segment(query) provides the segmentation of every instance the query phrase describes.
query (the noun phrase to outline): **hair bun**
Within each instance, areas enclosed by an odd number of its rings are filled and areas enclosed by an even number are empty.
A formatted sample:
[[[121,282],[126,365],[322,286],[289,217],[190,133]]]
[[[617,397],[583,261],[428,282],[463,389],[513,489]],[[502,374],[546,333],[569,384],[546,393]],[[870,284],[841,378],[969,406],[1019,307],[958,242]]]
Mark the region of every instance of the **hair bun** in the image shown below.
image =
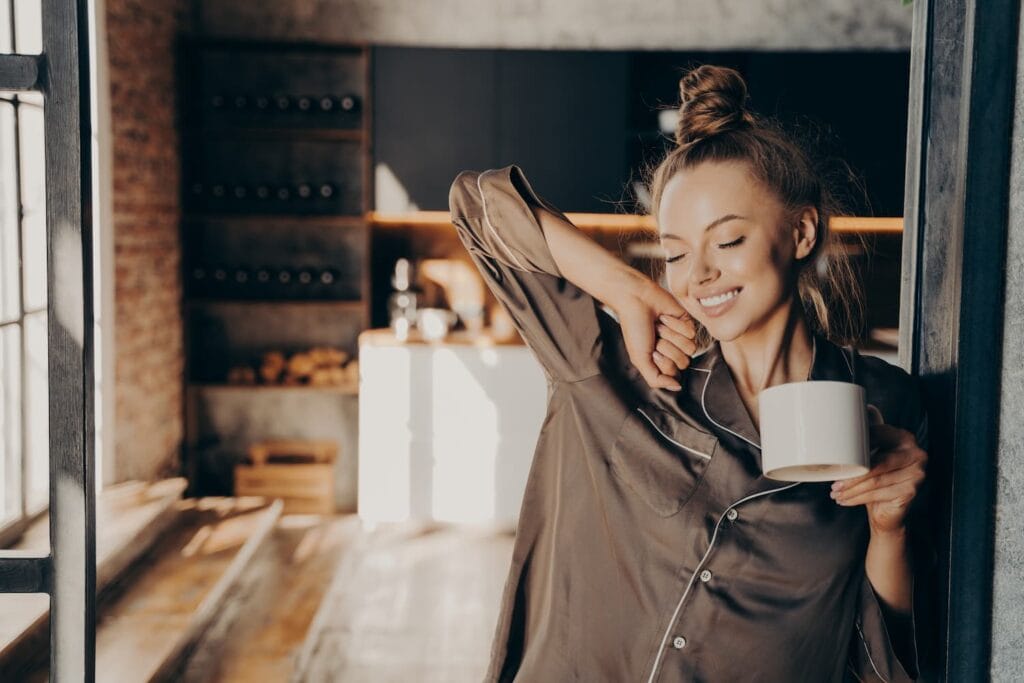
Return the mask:
[[[686,73],[679,81],[680,95],[679,117],[675,137],[679,146],[689,146],[709,137],[730,131],[751,127],[755,121],[753,114],[746,108],[747,88],[742,76],[735,69],[711,65],[702,65]]]

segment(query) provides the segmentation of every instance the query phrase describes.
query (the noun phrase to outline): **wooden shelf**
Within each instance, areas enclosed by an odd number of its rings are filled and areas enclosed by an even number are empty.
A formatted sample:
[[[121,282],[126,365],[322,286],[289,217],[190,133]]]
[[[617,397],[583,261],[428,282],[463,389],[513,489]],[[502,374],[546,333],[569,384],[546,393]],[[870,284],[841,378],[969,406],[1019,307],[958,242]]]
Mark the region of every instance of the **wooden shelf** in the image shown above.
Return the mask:
[[[362,309],[368,302],[364,299],[252,299],[197,297],[193,297],[185,300],[188,305],[202,306],[217,305],[243,305],[250,306],[273,305],[277,306],[290,305],[313,306],[325,306],[357,310]]]
[[[188,386],[193,389],[208,391],[230,391],[263,392],[283,391],[296,392],[324,392],[348,395],[358,395],[358,384],[334,385],[279,385],[257,384],[234,384],[210,382],[189,382]]]
[[[566,212],[566,217],[580,229],[615,232],[649,232],[653,236],[656,226],[653,217],[644,215],[587,213]],[[367,218],[374,228],[435,228],[451,226],[450,212],[445,211],[416,211],[412,212],[369,212]],[[830,223],[834,232],[885,233],[901,234],[903,229],[903,217],[834,217]]]
[[[185,222],[232,222],[274,226],[286,223],[294,223],[321,224],[325,227],[331,227],[357,229],[370,225],[366,215],[308,214],[266,213],[219,213],[189,212],[182,217]]]

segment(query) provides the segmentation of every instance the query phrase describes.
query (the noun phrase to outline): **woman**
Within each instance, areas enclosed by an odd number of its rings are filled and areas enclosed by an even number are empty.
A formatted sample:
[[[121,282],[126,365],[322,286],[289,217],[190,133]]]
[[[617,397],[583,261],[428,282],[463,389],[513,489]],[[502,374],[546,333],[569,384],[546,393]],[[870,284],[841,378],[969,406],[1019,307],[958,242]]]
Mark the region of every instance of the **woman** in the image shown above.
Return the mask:
[[[927,421],[916,382],[905,371],[878,358],[860,355],[848,343],[859,301],[854,281],[828,228],[830,197],[805,153],[782,132],[745,109],[746,87],[738,72],[704,65],[682,77],[677,145],[652,174],[652,210],[666,256],[664,286],[620,261],[575,228],[559,210],[537,196],[518,166],[458,174],[449,193],[452,219],[469,254],[541,363],[549,381],[549,404],[527,483],[487,675],[487,681],[773,681],[916,680],[918,673],[913,587],[921,562],[916,515],[924,475]],[[871,430],[874,464],[870,474],[838,484],[779,482],[762,476],[756,394],[765,387],[804,379],[860,382],[876,412]]]

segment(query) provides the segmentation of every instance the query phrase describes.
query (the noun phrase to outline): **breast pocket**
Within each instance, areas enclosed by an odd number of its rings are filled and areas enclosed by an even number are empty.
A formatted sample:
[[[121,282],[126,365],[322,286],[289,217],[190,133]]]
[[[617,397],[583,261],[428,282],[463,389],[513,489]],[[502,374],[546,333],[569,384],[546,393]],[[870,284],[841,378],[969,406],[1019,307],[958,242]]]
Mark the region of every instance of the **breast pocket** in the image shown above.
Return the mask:
[[[613,474],[622,480],[660,516],[667,517],[676,514],[690,498],[703,478],[718,448],[717,437],[659,408],[643,405],[633,409],[626,419],[611,449],[610,466]]]

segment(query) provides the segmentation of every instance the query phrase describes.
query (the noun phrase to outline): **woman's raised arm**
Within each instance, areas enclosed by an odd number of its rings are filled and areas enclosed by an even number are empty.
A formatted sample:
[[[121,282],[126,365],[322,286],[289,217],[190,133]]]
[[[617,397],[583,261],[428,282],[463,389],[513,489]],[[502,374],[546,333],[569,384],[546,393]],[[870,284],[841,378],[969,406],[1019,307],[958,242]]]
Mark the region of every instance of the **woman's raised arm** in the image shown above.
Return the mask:
[[[461,239],[493,293],[508,310],[516,326],[552,379],[572,382],[597,373],[601,345],[596,303],[603,303],[616,313],[631,360],[652,387],[678,388],[677,379],[660,371],[651,357],[656,345],[682,370],[695,349],[684,341],[673,345],[657,336],[658,316],[663,314],[685,320],[681,328],[693,330],[684,310],[670,294],[646,276],[621,261],[575,227],[562,212],[536,195],[519,166],[513,165],[481,172],[462,171],[453,182],[448,199],[453,221]]]

